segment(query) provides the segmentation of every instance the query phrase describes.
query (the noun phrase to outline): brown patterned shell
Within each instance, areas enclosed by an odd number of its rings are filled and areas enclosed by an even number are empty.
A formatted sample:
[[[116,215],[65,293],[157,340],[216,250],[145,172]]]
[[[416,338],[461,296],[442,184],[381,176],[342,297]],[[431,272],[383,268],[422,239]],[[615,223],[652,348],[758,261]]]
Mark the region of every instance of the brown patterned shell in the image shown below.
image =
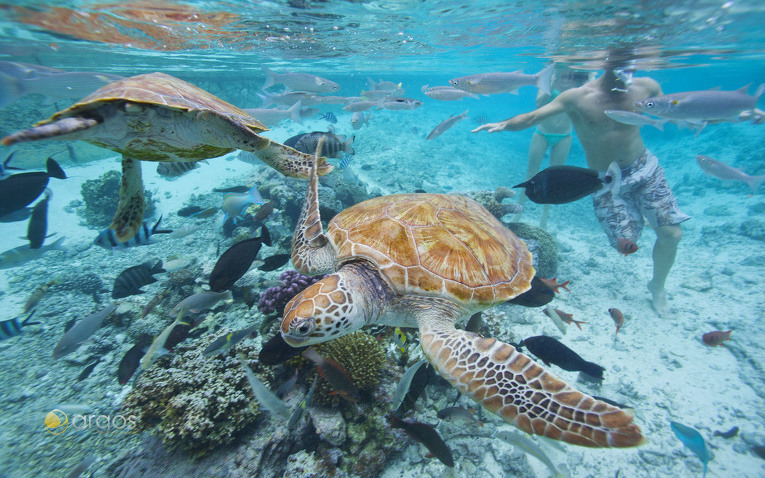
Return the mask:
[[[250,115],[232,104],[228,103],[193,85],[182,80],[160,72],[156,72],[125,78],[105,85],[70,107],[54,114],[51,118],[39,122],[36,126],[50,123],[62,118],[78,116],[85,112],[99,108],[104,103],[116,101],[128,101],[136,103],[151,104],[188,111],[195,110],[207,110],[232,119],[247,126],[256,133],[269,130],[266,126]]]
[[[428,194],[400,194],[380,197],[365,201],[341,212],[330,221],[326,233],[336,250],[338,264],[361,256],[375,263],[399,294],[444,297],[457,301],[469,307],[485,307],[508,300],[529,289],[534,272],[532,257],[525,244],[482,206],[470,198],[454,195]]]

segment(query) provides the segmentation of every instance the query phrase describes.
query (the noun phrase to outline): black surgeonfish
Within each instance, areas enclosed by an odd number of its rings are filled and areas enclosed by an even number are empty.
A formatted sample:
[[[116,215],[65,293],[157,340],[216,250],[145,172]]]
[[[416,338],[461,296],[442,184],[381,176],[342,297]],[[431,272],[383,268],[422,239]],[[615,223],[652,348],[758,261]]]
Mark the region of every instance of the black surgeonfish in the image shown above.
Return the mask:
[[[555,294],[553,289],[543,282],[539,277],[535,276],[530,283],[531,288],[525,292],[506,302],[527,307],[540,307],[546,305],[553,299]]]
[[[524,339],[519,345],[525,346],[528,350],[547,365],[554,364],[568,371],[579,371],[599,380],[603,380],[604,367],[591,362],[586,361],[575,352],[557,340],[551,337],[541,335]]]
[[[47,224],[48,202],[53,193],[46,187],[43,199],[39,201],[33,208],[28,225],[27,238],[30,242],[30,249],[38,249],[42,247],[47,233]]]
[[[291,256],[290,254],[277,254],[264,259],[264,263],[258,267],[259,270],[264,271],[272,271],[278,269],[286,264],[290,260]]]
[[[141,334],[138,340],[125,354],[121,360],[118,367],[118,381],[120,385],[125,385],[129,380],[138,368],[140,361],[146,350],[152,342],[152,336],[149,334]]]
[[[280,333],[276,333],[272,338],[265,343],[259,353],[258,360],[265,365],[277,365],[297,355],[300,355],[308,347],[293,347],[285,342]]]
[[[403,429],[410,437],[426,446],[429,451],[445,465],[449,467],[454,467],[454,461],[450,450],[438,433],[432,426],[424,423],[399,419],[395,414],[390,414],[388,417],[392,427]]]
[[[141,287],[156,282],[156,280],[152,275],[166,271],[162,267],[162,262],[161,260],[152,266],[150,261],[142,264],[128,268],[121,272],[115,280],[112,295],[113,299],[117,299],[144,293]]]
[[[66,175],[59,165],[54,159],[49,157],[47,161],[47,172],[30,172],[18,173],[7,176],[0,180],[0,217],[7,215],[32,203],[46,188],[50,177],[61,179],[66,179]]]
[[[210,274],[209,283],[211,291],[216,292],[222,292],[229,289],[248,271],[261,247],[263,242],[261,237],[257,237],[238,242],[225,251],[219,258]]]
[[[597,170],[567,165],[551,166],[538,173],[530,179],[512,187],[517,188],[525,188],[528,199],[539,204],[563,204],[575,201],[591,194],[599,190],[606,184],[613,188],[617,188],[621,178],[621,171],[617,163],[612,163],[602,178]]]

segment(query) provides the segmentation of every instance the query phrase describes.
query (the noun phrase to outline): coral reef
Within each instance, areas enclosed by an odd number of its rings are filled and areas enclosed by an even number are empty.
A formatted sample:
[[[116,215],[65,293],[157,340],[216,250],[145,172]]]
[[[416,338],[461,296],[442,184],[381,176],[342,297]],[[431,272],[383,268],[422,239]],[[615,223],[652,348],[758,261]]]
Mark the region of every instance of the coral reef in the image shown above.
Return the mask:
[[[506,226],[525,242],[534,256],[534,264],[537,276],[545,278],[550,278],[554,277],[557,271],[558,263],[558,246],[553,236],[543,229],[519,222],[508,223]]]
[[[56,286],[59,290],[77,292],[89,295],[96,296],[99,292],[107,290],[100,276],[92,272],[79,272],[73,269],[71,272],[61,276],[56,279]]]
[[[346,371],[358,389],[371,391],[377,388],[380,383],[380,372],[386,361],[386,354],[384,349],[376,339],[370,335],[361,331],[357,331],[328,342],[324,344],[321,351],[322,355],[335,361]],[[332,394],[333,390],[325,380],[319,380],[316,391],[316,400],[320,403],[331,406],[339,404],[340,397],[336,394]]]
[[[509,188],[501,186],[495,190],[494,195],[494,200],[500,203],[507,198],[511,198],[515,196],[515,191]]]
[[[254,421],[256,417],[253,395],[238,359],[232,354],[221,355],[214,358],[204,358],[201,351],[215,338],[211,336],[207,343],[176,346],[176,352],[169,358],[161,358],[143,374],[123,403],[123,413],[138,416],[138,429],[150,431],[160,436],[166,445],[187,450],[199,456],[232,441],[238,433]],[[249,364],[257,374],[264,372],[255,359],[257,355],[252,345],[239,344],[237,350],[242,352],[250,359]]]
[[[258,308],[262,314],[269,314],[274,312],[281,313],[288,302],[301,291],[321,278],[322,277],[312,277],[303,275],[294,270],[289,270],[282,273],[279,278],[283,283],[282,285],[271,287],[264,291],[258,302]]]
[[[80,213],[88,225],[97,228],[104,228],[110,226],[114,213],[118,207],[121,177],[121,173],[115,170],[110,170],[97,179],[87,180],[82,184],[81,191],[85,207]],[[156,209],[156,202],[149,190],[144,190],[144,196],[146,203],[145,219],[151,217]]]
[[[523,207],[518,204],[503,204],[502,199],[513,197],[515,192],[505,187],[499,187],[494,192],[485,190],[466,193],[467,195],[475,200],[493,214],[497,219],[501,219],[504,215],[517,213],[522,211]]]

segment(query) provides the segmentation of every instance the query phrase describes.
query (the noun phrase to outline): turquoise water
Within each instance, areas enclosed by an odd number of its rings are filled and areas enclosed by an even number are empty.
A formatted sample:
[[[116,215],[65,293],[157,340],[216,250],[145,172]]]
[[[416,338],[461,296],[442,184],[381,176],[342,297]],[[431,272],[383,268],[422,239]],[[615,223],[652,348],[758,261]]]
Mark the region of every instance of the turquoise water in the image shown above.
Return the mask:
[[[221,334],[258,324],[258,337],[245,339],[235,350],[247,353],[255,373],[273,389],[293,376],[294,365],[265,366],[255,361],[262,346],[278,329],[279,317],[258,310],[257,298],[293,264],[265,271],[264,259],[287,253],[306,185],[304,180],[287,179],[260,163],[245,162],[238,151],[206,162],[178,178],[161,177],[152,163],[143,162],[143,181],[155,208],[145,220],[188,235],[156,234],[151,244],[114,252],[90,244],[108,225],[116,203],[118,173],[104,190],[91,189],[109,171],[120,172],[117,153],[82,142],[49,141],[3,147],[2,159],[15,152],[9,165],[41,172],[50,156],[68,173],[65,180],[50,178],[46,246],[65,236],[66,251],[52,250],[19,266],[0,270],[0,321],[25,320],[24,306],[36,288],[50,283],[23,333],[0,341],[3,389],[0,393],[0,477],[64,476],[84,460],[93,476],[550,476],[551,470],[509,432],[518,430],[486,411],[476,411],[467,422],[437,419],[436,412],[451,405],[480,409],[444,382],[431,381],[410,419],[434,425],[456,459],[451,470],[385,419],[403,369],[421,358],[417,330],[410,329],[403,355],[388,328],[364,328],[386,352],[378,382],[353,403],[340,400],[315,401],[294,431],[280,418],[246,411],[252,396],[235,353],[210,359],[198,353]],[[127,76],[160,71],[194,84],[241,108],[259,108],[266,68],[318,75],[341,85],[335,95],[356,96],[370,88],[369,79],[392,81],[423,105],[413,111],[372,110],[368,125],[355,130],[341,104],[320,105],[299,124],[285,119],[263,135],[280,142],[300,133],[328,129],[322,113],[336,114],[335,133],[355,137],[353,160],[321,184],[323,219],[371,196],[421,191],[491,197],[498,187],[512,187],[525,179],[532,128],[514,133],[471,133],[479,124],[498,121],[535,109],[536,88],[451,102],[431,99],[420,90],[463,75],[500,71],[538,72],[551,63],[601,75],[607,55],[617,50],[635,62],[636,78],[653,77],[665,93],[747,87],[750,95],[765,81],[764,5],[760,2],[525,2],[394,1],[354,2],[296,0],[264,2],[144,2],[134,5],[87,2],[13,2],[0,5],[0,131],[3,137],[46,118],[103,84],[100,74]],[[658,157],[681,210],[689,215],[667,285],[670,314],[658,318],[645,285],[651,277],[654,232],[646,226],[635,254],[623,256],[610,247],[587,199],[552,207],[546,229],[557,246],[554,275],[571,283],[551,304],[588,323],[561,330],[538,309],[504,304],[485,312],[482,334],[516,344],[531,335],[550,335],[607,370],[603,384],[594,384],[554,365],[548,369],[578,389],[631,407],[648,443],[636,448],[600,450],[534,440],[556,467],[574,477],[702,476],[702,462],[670,430],[672,420],[699,430],[710,453],[706,476],[765,476],[761,449],[765,445],[762,276],[765,271],[765,200],[741,181],[725,181],[702,172],[695,155],[709,156],[753,176],[765,175],[763,125],[726,121],[695,132],[668,123],[663,131],[643,125],[643,142]],[[169,312],[181,299],[206,289],[215,261],[234,243],[260,234],[257,227],[240,226],[226,236],[219,211],[206,220],[178,216],[181,207],[221,208],[224,194],[212,189],[254,184],[277,207],[265,222],[274,241],[262,247],[252,269],[237,282],[232,301],[218,304],[196,331],[127,385],[118,384],[119,363],[143,333],[155,338],[175,319]],[[129,267],[177,258],[185,267],[143,287],[144,293],[112,301],[114,278]],[[51,356],[68,323],[90,316],[115,301],[118,310],[77,350],[56,360]],[[0,252],[27,245],[28,221],[0,222]],[[283,399],[290,409],[298,407],[313,380],[311,368],[303,365],[295,388]],[[539,226],[544,207],[527,201],[522,215],[501,218]],[[435,139],[424,139],[439,122],[468,110],[468,117]],[[50,82],[42,86],[10,73],[8,62],[20,63]],[[584,151],[575,135],[565,164],[586,167]],[[722,347],[703,345],[702,333],[734,330]],[[615,306],[625,312],[625,324],[617,336],[607,310]],[[68,416],[68,431],[48,415],[54,409]],[[157,309],[142,316],[143,306],[162,293]],[[741,431],[729,440],[713,434],[735,426]],[[43,67],[87,74],[67,78]],[[131,427],[139,412],[156,417]]]

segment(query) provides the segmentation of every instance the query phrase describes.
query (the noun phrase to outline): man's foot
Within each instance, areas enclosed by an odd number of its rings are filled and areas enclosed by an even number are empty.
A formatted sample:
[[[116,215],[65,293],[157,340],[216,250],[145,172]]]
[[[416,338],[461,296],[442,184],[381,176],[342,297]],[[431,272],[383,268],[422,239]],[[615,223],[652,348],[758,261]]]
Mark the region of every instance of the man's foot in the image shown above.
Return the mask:
[[[654,286],[653,281],[649,281],[648,285],[648,289],[652,295],[652,304],[653,308],[657,313],[661,317],[665,317],[669,315],[669,307],[666,295],[664,288]]]

